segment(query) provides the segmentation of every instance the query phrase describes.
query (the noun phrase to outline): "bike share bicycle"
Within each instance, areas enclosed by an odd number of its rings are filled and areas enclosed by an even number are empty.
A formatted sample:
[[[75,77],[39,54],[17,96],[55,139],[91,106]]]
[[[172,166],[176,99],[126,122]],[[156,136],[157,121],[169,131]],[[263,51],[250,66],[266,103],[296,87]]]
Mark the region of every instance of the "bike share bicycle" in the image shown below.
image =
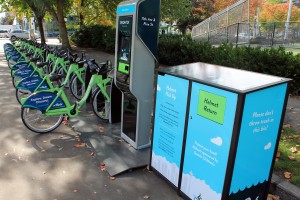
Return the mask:
[[[107,75],[112,69],[110,61],[98,65],[92,58],[87,63],[92,75],[89,84],[83,97],[80,101],[73,104],[71,104],[62,86],[66,84],[66,80],[61,87],[39,92],[33,94],[29,97],[21,100],[22,106],[21,117],[25,126],[32,131],[39,133],[46,133],[55,130],[62,122],[65,116],[70,117],[77,117],[79,110],[86,102],[94,86],[97,86],[97,89],[92,96],[93,110],[98,117],[104,121],[108,121],[110,112],[110,96],[108,90],[113,79]],[[71,76],[72,70],[69,70],[67,76]],[[75,69],[77,65],[72,65],[69,67]],[[79,63],[80,66],[83,63]]]

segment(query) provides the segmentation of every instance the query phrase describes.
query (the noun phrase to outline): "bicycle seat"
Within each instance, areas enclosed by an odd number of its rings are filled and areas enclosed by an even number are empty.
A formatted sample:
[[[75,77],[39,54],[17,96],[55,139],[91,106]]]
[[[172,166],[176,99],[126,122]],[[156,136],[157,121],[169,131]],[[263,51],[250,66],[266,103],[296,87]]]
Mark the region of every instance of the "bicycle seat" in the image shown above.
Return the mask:
[[[39,60],[41,59],[36,57],[35,58],[31,58],[30,61],[31,62],[35,62],[35,63]]]
[[[39,62],[41,63],[37,63],[37,67],[40,68],[44,67],[44,66],[49,64],[49,62]]]
[[[84,60],[80,61],[77,62],[77,63],[79,67],[79,68],[83,67],[86,61]]]
[[[57,81],[61,79],[66,77],[66,75],[64,74],[57,74],[54,73],[50,74],[50,80],[53,81]]]
[[[31,56],[35,53],[31,52],[26,54],[25,53],[26,57],[27,57]]]

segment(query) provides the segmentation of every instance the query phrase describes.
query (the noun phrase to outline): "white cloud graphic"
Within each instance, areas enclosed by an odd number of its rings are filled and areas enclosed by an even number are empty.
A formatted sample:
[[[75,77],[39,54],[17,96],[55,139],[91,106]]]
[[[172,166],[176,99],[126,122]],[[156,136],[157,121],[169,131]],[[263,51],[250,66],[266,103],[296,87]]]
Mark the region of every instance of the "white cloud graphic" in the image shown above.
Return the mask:
[[[272,147],[272,143],[270,141],[264,148],[264,150],[268,150]]]
[[[157,91],[161,91],[161,88],[158,84],[157,87]]]
[[[214,144],[218,146],[222,146],[222,138],[220,137],[215,137],[217,138],[212,138],[210,141]]]

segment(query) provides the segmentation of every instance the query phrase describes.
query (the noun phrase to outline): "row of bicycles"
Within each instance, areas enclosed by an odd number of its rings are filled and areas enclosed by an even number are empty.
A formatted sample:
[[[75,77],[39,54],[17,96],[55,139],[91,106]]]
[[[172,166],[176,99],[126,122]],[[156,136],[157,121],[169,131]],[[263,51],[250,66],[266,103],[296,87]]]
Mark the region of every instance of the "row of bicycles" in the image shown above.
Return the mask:
[[[59,127],[63,120],[78,116],[79,110],[90,98],[95,115],[105,122],[109,121],[110,109],[110,89],[112,81],[112,65],[109,60],[102,63],[98,63],[93,59],[87,59],[83,53],[79,56],[68,50],[63,50],[56,47],[52,47],[28,40],[18,39],[12,43],[7,43],[3,45],[8,66],[11,71],[12,83],[16,90],[16,98],[21,106],[21,117],[25,126],[32,131],[39,133],[46,133],[54,130]]]

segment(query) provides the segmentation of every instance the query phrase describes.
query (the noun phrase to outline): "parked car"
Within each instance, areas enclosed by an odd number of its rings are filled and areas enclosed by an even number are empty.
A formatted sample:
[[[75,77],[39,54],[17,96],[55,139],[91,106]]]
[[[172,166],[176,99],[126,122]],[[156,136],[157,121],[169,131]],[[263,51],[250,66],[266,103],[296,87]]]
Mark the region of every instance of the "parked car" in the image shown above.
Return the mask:
[[[12,30],[9,35],[9,37],[11,40],[15,40],[17,37],[20,38],[28,39],[30,38],[29,35],[29,31],[25,30]],[[38,33],[34,33],[34,35],[36,39],[41,37],[40,36]]]
[[[9,33],[8,30],[4,29],[0,29],[0,38],[8,38],[9,37]]]

